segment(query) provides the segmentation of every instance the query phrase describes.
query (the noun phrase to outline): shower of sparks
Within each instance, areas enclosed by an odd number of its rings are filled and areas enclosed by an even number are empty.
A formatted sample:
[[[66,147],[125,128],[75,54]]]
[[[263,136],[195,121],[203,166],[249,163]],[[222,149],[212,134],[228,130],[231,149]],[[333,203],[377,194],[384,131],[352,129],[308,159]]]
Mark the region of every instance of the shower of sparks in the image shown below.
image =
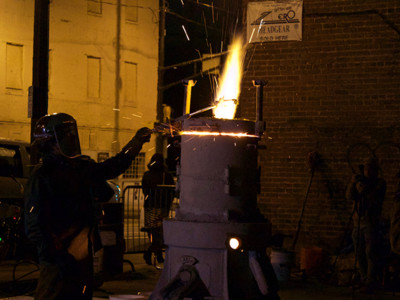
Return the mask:
[[[184,2],[185,1],[181,0],[182,6],[184,6]]]
[[[218,88],[219,84],[218,86],[218,81],[216,77],[215,76],[213,77],[217,88]]]
[[[142,115],[134,114],[132,113],[131,115],[135,117],[142,118]]]
[[[188,34],[183,24],[182,27],[182,28],[185,34],[188,41],[190,41],[189,35]]]
[[[113,108],[114,111],[120,111],[120,109],[118,108]]]
[[[251,43],[251,41],[253,37],[255,30],[255,28],[253,28],[250,38],[248,43]]]
[[[263,21],[263,19],[261,19],[258,31],[258,35],[262,27]]]
[[[259,136],[257,135],[249,134],[244,132],[240,133],[226,132],[215,132],[197,131],[184,131],[180,132],[181,135],[185,135],[202,136],[222,136],[241,137],[246,137],[259,138]]]
[[[184,143],[186,143],[190,141],[196,137],[194,136],[192,136],[192,137],[183,142]]]
[[[148,148],[148,152],[150,152],[154,150],[156,148],[154,147],[153,147],[149,149]]]
[[[152,129],[152,132],[155,132],[164,134],[169,135],[173,138],[174,134],[179,132],[180,130],[180,128],[171,124],[167,123],[160,123],[159,125]]]
[[[227,60],[225,64],[220,83],[215,100],[216,107],[213,111],[215,117],[222,119],[233,119],[235,115],[237,104],[236,98],[238,99],[240,92],[240,86],[242,75],[244,53],[243,48],[243,41],[242,37],[237,37],[232,44],[231,50],[228,55]]]

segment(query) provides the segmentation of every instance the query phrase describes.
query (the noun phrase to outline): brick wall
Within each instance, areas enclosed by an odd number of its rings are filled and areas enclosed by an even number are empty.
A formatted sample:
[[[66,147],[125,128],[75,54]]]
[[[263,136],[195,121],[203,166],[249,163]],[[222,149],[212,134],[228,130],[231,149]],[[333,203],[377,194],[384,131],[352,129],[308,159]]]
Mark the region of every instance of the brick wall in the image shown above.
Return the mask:
[[[343,236],[351,211],[351,204],[345,198],[345,189],[352,175],[352,169],[358,171],[358,165],[374,152],[381,161],[382,175],[387,181],[388,187],[383,216],[388,219],[396,183],[395,175],[400,169],[400,68],[400,1],[303,0],[303,41],[253,43],[248,45],[240,101],[240,117],[250,119],[255,119],[255,89],[252,84],[253,78],[269,81],[264,90],[264,119],[268,127],[261,141],[267,148],[259,151],[259,158],[262,169],[262,189],[259,199],[259,206],[263,214],[272,221],[274,231],[294,235],[311,173],[307,161],[309,152],[318,152],[322,163],[315,173],[307,201],[297,248],[312,245],[322,246],[330,252],[338,247]]]

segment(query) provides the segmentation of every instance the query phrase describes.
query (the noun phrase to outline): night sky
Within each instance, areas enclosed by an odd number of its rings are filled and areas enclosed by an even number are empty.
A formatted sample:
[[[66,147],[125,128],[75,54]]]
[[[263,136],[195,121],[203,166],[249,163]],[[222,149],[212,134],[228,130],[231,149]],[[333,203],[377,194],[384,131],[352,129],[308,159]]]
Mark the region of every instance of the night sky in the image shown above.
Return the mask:
[[[174,0],[167,2],[165,49],[165,66],[168,66],[200,58],[202,54],[217,53],[226,50],[234,35],[234,32],[238,32],[242,21],[239,1],[219,0],[214,1],[206,0],[199,1],[195,0]],[[192,90],[191,112],[196,111],[202,108],[209,106],[213,98],[215,87],[215,79],[212,75],[201,73],[201,62],[198,62],[168,70],[165,73],[163,86],[186,79],[187,79],[195,74],[199,75],[191,79],[198,81]],[[184,94],[184,85],[179,83],[165,90],[164,95],[164,103],[172,107],[172,118],[179,117],[182,113]],[[210,115],[211,111],[202,114],[202,116]],[[182,26],[182,25],[186,28],[187,36]],[[222,55],[222,60],[226,57]]]

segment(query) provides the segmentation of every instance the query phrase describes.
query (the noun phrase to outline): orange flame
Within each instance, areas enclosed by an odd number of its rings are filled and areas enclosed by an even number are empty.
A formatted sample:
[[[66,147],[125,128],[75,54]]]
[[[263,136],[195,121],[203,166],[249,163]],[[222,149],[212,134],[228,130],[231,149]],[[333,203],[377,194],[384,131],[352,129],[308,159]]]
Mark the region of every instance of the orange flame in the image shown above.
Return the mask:
[[[258,135],[250,134],[249,134],[245,132],[240,133],[232,132],[220,132],[202,131],[183,131],[179,133],[182,135],[187,135],[206,136],[221,136],[240,137],[249,137],[256,138],[260,137]]]
[[[231,50],[227,58],[221,78],[216,98],[214,101],[216,106],[213,110],[214,117],[221,119],[233,119],[235,115],[238,102],[238,98],[240,93],[240,87],[243,69],[243,57],[244,59],[243,41],[243,37],[237,37],[231,46]]]

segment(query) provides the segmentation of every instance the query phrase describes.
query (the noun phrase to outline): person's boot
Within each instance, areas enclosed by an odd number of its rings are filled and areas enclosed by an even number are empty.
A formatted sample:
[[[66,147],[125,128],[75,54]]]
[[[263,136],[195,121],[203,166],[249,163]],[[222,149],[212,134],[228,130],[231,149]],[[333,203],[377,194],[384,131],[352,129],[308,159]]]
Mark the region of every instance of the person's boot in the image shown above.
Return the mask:
[[[152,265],[152,259],[151,261],[152,255],[150,251],[146,251],[143,256],[144,261],[145,259],[146,264],[151,265]]]

